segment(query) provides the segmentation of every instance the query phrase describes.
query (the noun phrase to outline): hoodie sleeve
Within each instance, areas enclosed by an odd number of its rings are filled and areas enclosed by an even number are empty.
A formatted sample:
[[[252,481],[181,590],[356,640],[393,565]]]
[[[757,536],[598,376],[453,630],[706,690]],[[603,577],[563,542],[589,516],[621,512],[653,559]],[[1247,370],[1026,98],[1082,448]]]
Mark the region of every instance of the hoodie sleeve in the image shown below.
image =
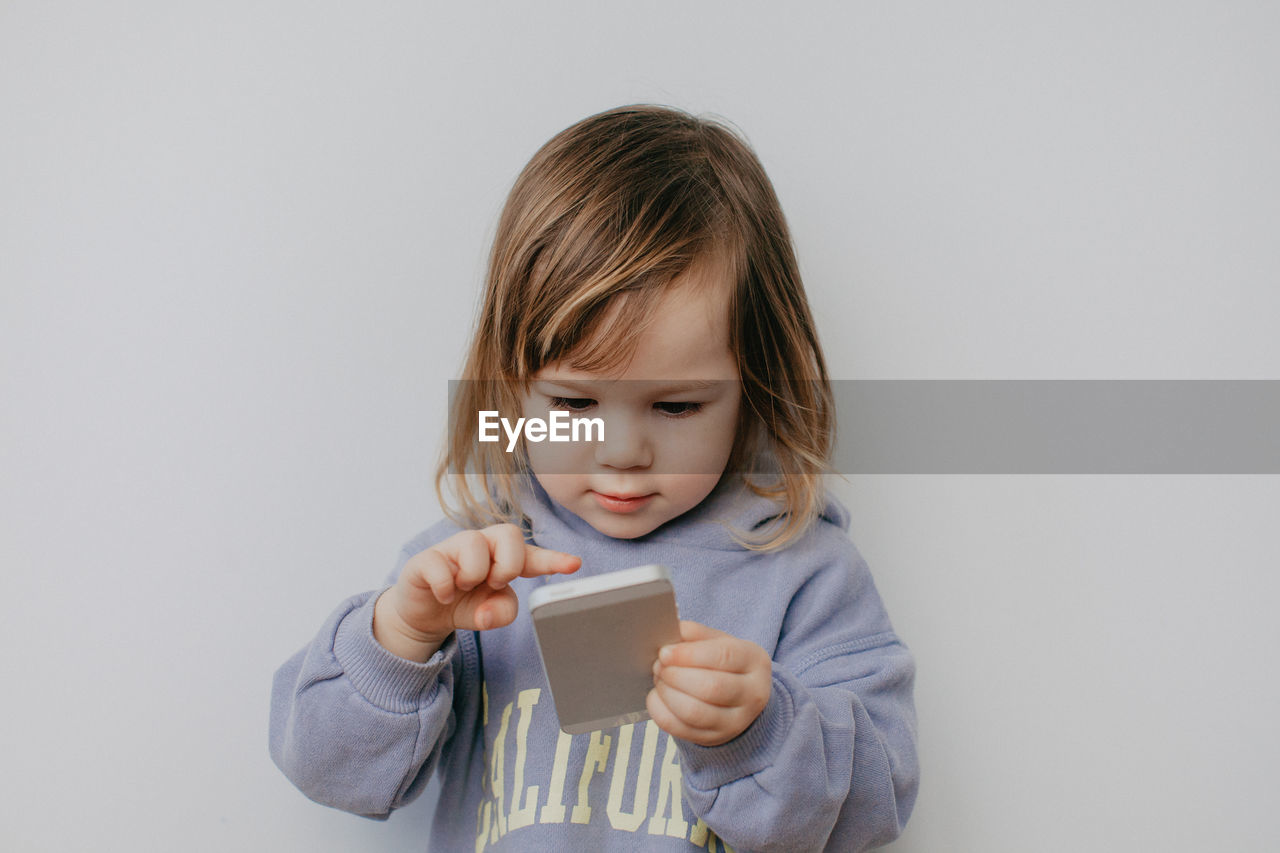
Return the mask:
[[[401,659],[377,643],[372,634],[373,606],[384,588],[349,597],[333,611],[313,640],[284,663],[274,674],[268,743],[273,761],[302,792],[319,803],[372,818],[385,819],[393,810],[419,796],[457,727],[453,705],[455,688],[461,680],[462,660],[456,633],[424,664]],[[435,527],[406,546],[390,579],[396,578],[408,558],[428,545]]]
[[[686,799],[707,825],[738,851],[861,851],[890,842],[900,834],[913,807],[918,783],[913,687],[915,666],[911,654],[893,632],[866,565],[847,538],[842,557],[808,579],[790,600],[773,663],[771,697],[765,709],[741,735],[724,744],[708,748],[679,739]]]

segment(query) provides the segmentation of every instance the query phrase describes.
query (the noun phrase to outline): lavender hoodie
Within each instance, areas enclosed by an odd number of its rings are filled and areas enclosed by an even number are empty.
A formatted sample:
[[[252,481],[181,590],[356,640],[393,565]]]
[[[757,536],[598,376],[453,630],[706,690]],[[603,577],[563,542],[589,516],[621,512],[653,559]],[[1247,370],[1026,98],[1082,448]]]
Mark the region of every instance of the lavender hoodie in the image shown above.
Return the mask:
[[[372,637],[372,605],[384,587],[350,597],[334,610],[313,640],[277,669],[273,683],[269,747],[275,763],[309,798],[327,805],[380,820],[421,793],[434,771],[442,775],[442,792],[428,846],[431,852],[486,851],[859,851],[886,843],[899,835],[912,809],[918,784],[912,655],[894,633],[865,561],[847,535],[849,512],[831,497],[821,519],[805,536],[780,552],[764,553],[741,549],[717,519],[749,532],[777,515],[779,506],[728,477],[701,505],[637,540],[611,539],[556,503],[534,482],[522,501],[533,544],[583,557],[576,573],[513,581],[521,609],[514,624],[487,632],[457,631],[425,664],[399,659]],[[707,748],[672,737],[649,721],[573,736],[561,732],[535,643],[526,600],[535,587],[649,563],[671,567],[680,615],[760,644],[773,658],[771,698],[762,714],[737,738]],[[445,519],[406,543],[385,585],[392,584],[408,558],[460,530]]]

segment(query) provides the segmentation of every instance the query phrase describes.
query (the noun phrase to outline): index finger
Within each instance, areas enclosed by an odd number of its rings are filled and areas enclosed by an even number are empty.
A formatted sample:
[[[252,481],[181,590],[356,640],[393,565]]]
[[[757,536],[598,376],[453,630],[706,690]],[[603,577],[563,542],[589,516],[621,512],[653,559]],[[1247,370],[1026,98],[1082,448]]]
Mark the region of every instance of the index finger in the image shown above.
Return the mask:
[[[582,562],[580,557],[530,544],[525,542],[524,566],[519,574],[524,577],[532,577],[554,573],[571,573],[578,570],[581,566]]]

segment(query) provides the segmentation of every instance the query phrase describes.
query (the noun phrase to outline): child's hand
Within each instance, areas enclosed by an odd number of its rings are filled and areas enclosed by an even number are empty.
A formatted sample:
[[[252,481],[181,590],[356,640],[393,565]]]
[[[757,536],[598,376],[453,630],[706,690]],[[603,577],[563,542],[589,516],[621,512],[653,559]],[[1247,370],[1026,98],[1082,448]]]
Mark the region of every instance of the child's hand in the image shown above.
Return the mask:
[[[757,644],[689,620],[680,620],[682,642],[663,647],[654,668],[654,689],[649,692],[646,705],[651,717],[659,727],[673,736],[705,746],[715,746],[729,741],[745,730],[765,708],[771,695],[772,661],[767,652]]]
[[[375,604],[373,632],[379,643],[403,658],[425,661],[438,649],[455,629],[486,630],[506,626],[515,620],[518,608],[517,596],[508,584],[515,578],[576,571],[581,566],[581,558],[525,543],[520,529],[512,524],[498,524],[479,530],[464,530],[408,559],[395,585],[382,594]]]

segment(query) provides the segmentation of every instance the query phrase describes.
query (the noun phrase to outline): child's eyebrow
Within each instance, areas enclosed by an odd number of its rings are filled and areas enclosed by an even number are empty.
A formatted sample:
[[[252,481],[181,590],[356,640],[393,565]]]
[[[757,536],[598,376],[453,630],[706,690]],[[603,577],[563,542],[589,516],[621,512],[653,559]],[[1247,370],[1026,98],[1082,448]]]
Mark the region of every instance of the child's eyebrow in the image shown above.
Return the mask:
[[[659,381],[635,380],[625,380],[629,382],[655,385],[653,393],[664,394],[706,390],[724,383],[727,380],[689,380],[667,383],[663,383]],[[594,395],[596,388],[595,383],[584,384],[577,381],[565,379],[543,379],[536,380],[536,384],[543,384],[567,389],[588,396]],[[607,383],[609,380],[601,380]]]

